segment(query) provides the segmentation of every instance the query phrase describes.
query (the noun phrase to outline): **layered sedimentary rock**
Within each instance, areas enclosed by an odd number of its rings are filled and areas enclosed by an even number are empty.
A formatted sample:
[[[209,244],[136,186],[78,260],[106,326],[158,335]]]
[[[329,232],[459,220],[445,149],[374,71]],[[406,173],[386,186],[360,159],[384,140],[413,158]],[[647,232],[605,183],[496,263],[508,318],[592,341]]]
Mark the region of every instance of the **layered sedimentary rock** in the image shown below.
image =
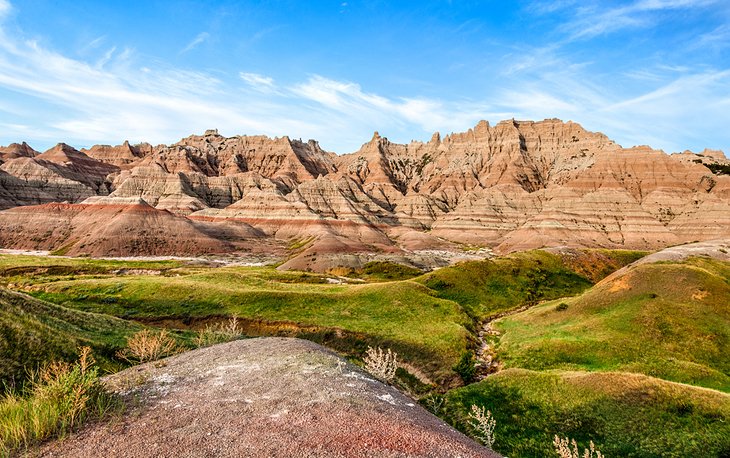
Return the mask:
[[[2,186],[15,196],[15,200],[22,205],[56,202],[78,202],[92,196],[109,194],[110,185],[108,177],[118,171],[117,167],[97,161],[65,144],[58,145],[41,154],[36,154],[31,150],[25,149],[25,154],[15,154],[9,153],[7,157],[13,157],[0,165],[0,170],[16,179],[5,179]]]
[[[720,151],[687,152],[671,155],[645,147],[622,148],[603,134],[586,131],[579,124],[552,119],[539,122],[507,120],[492,126],[484,120],[464,133],[434,134],[428,142],[394,143],[377,133],[356,152],[339,156],[322,150],[316,142],[258,136],[224,137],[214,130],[186,138],[173,145],[100,145],[80,152],[62,143],[41,155],[24,143],[0,148],[0,210],[0,229],[23,233],[31,230],[19,222],[7,226],[17,212],[34,212],[32,208],[15,211],[14,207],[60,202],[76,203],[108,194],[116,203],[137,198],[181,224],[212,224],[228,228],[212,250],[235,251],[235,239],[244,244],[263,238],[298,247],[284,266],[322,269],[335,263],[357,263],[336,254],[431,249],[457,249],[458,244],[483,246],[505,251],[556,245],[653,249],[676,243],[729,236],[730,228],[730,176],[723,174],[730,163]],[[18,247],[20,237],[4,237],[3,247]],[[78,212],[75,206],[56,206],[54,212]],[[151,219],[143,224],[163,224],[160,219]],[[51,207],[38,207],[42,215]]]
[[[237,247],[225,239],[225,231],[215,227],[207,227],[183,217],[178,217],[165,210],[155,209],[139,198],[128,198],[92,197],[79,204],[53,203],[36,206],[15,207],[0,213],[0,246],[32,250],[57,250],[59,254],[101,256],[193,255],[231,252]],[[248,227],[235,233],[238,239],[249,239],[260,235],[252,228]]]
[[[39,153],[30,147],[27,143],[23,142],[22,144],[15,143],[11,144],[6,147],[0,147],[0,164],[5,161],[16,158],[21,157],[35,157]]]

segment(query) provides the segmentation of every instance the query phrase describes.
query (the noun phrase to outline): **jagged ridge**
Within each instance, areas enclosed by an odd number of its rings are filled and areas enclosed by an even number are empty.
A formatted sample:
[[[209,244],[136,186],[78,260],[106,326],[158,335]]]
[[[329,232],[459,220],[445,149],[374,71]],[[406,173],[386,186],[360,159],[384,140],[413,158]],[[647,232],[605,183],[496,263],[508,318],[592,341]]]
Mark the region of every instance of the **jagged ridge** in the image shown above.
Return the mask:
[[[317,142],[258,136],[223,137],[215,130],[188,137],[173,145],[98,145],[80,152],[63,143],[40,155],[24,143],[0,149],[0,208],[63,202],[96,206],[95,195],[116,199],[139,198],[158,210],[167,210],[172,218],[187,222],[177,237],[201,240],[193,225],[222,223],[246,228],[228,237],[269,238],[282,241],[312,239],[305,252],[285,267],[325,269],[338,263],[338,252],[394,252],[460,243],[476,244],[504,251],[556,245],[653,249],[687,241],[730,236],[730,176],[713,174],[707,165],[729,163],[721,152],[668,154],[646,147],[622,148],[602,134],[586,131],[579,124],[552,119],[539,122],[507,120],[492,126],[483,120],[467,132],[443,136],[437,133],[427,142],[393,143],[377,133],[356,152],[339,156],[322,150]],[[33,227],[19,214],[43,214],[49,207],[0,212],[0,229],[23,233]],[[38,241],[36,247],[57,248],[57,244],[83,243],[84,235],[68,229],[66,239],[57,235]],[[208,230],[206,236],[215,240],[200,244],[202,251],[225,252],[240,249]],[[3,247],[18,247],[17,237],[3,237]],[[186,244],[178,243],[176,248],[161,251],[179,254]],[[105,253],[105,244],[100,244],[93,254]],[[67,211],[80,213],[73,204]]]

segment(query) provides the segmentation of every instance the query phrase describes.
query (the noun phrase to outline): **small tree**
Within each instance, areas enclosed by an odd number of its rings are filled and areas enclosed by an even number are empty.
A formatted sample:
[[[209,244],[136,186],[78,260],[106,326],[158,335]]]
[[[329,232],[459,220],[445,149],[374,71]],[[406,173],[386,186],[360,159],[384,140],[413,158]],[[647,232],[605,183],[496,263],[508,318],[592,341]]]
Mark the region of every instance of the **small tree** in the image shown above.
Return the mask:
[[[369,346],[364,360],[366,370],[372,375],[383,382],[391,382],[394,378],[398,366],[397,359],[397,354],[388,349],[385,351],[379,347],[375,348]]]
[[[486,447],[491,449],[495,440],[494,435],[494,429],[496,425],[496,421],[493,417],[490,411],[485,409],[485,407],[479,407],[476,405],[472,405],[469,415],[469,424],[474,429],[475,433]]]
[[[576,441],[565,438],[561,438],[556,435],[555,434],[553,442],[556,452],[560,458],[604,458],[601,452],[595,449],[595,445],[591,440],[590,447],[584,450],[583,454],[581,455]]]

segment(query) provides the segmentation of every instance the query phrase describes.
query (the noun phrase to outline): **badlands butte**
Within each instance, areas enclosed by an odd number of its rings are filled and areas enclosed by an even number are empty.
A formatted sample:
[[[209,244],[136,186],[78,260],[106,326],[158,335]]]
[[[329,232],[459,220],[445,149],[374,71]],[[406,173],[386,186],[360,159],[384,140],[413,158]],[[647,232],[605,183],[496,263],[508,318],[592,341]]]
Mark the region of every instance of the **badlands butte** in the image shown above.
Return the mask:
[[[651,250],[682,243],[730,237],[730,163],[721,151],[669,154],[644,146],[623,148],[602,134],[586,131],[579,124],[552,119],[539,122],[507,120],[492,126],[483,120],[466,132],[442,136],[436,132],[428,142],[393,143],[377,133],[355,153],[339,155],[323,150],[317,142],[254,136],[223,137],[215,129],[185,138],[173,145],[97,145],[81,151],[62,143],[41,154],[25,143],[0,148],[0,248],[46,251],[61,255],[122,256],[233,254],[279,258],[283,263],[279,268],[324,271],[340,266],[356,268],[379,256],[428,268],[442,261],[443,253],[464,253],[482,247],[501,253],[550,246],[622,248]]]

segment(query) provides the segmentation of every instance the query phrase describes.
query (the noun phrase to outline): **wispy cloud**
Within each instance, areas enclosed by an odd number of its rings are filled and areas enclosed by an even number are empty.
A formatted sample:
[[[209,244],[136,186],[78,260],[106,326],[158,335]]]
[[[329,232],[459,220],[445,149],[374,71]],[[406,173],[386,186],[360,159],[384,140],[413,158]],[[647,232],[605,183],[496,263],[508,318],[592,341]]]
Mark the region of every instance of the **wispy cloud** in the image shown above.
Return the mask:
[[[719,26],[711,31],[703,34],[698,37],[697,40],[690,45],[690,49],[699,49],[706,50],[707,48],[714,49],[722,49],[730,47],[730,25],[724,24]]]
[[[309,100],[326,110],[331,117],[335,112],[340,119],[357,120],[371,126],[390,126],[397,129],[407,130],[408,126],[417,126],[422,132],[432,132],[438,130],[461,130],[490,114],[486,104],[460,100],[447,103],[436,99],[424,98],[389,98],[378,94],[365,92],[358,83],[330,79],[319,75],[314,75],[305,82],[294,85],[290,90],[295,96]]]
[[[623,29],[648,26],[653,24],[658,20],[654,14],[664,11],[670,10],[702,8],[716,4],[724,0],[637,0],[627,4],[605,8],[600,4],[592,3],[584,4],[580,7],[574,8],[575,14],[570,20],[565,22],[561,29],[569,33],[569,40],[586,39],[619,31]],[[545,14],[552,11],[543,8]]]
[[[521,70],[514,82],[501,88],[493,100],[496,110],[513,112],[515,116],[524,119],[541,119],[547,117],[557,117],[581,122],[586,128],[602,131],[625,146],[646,144],[669,151],[679,151],[687,148],[689,144],[718,147],[725,145],[709,145],[707,140],[715,132],[722,131],[729,97],[718,97],[718,94],[730,94],[730,69],[703,68],[697,69],[659,64],[636,69],[624,75],[615,75],[610,82],[598,77],[590,64],[573,62],[556,50],[547,51],[542,49],[534,51],[551,64],[547,66],[539,65],[540,59],[527,59],[538,63],[520,66]],[[645,90],[631,89],[622,79],[640,79]]]
[[[11,9],[11,6],[8,0],[0,0],[0,20],[7,16]]]
[[[201,32],[179,52],[182,54],[187,53],[206,41],[210,38],[210,34],[207,32]]]
[[[240,78],[246,82],[250,87],[260,92],[269,93],[275,90],[275,83],[273,78],[259,74],[255,73],[240,72],[239,74]]]
[[[225,134],[260,134],[320,139],[325,147],[341,152],[354,151],[376,129],[396,141],[427,138],[434,131],[463,131],[483,118],[493,122],[506,118],[539,119],[557,117],[581,122],[587,129],[603,131],[624,145],[647,144],[673,152],[694,145],[724,147],[707,143],[706,138],[728,138],[711,134],[725,131],[730,95],[730,70],[719,61],[718,67],[682,65],[682,61],[648,63],[623,73],[600,73],[592,61],[578,61],[568,48],[550,44],[517,50],[496,62],[498,81],[464,97],[448,99],[374,91],[359,81],[331,78],[322,74],[276,76],[245,71],[207,72],[176,68],[159,61],[142,60],[136,51],[118,44],[115,48],[102,39],[81,58],[74,58],[37,42],[25,40],[20,34],[3,32],[1,14],[10,8],[6,0],[0,0],[0,140],[5,141],[35,140],[39,142],[64,141],[80,146],[129,140],[168,144],[194,132],[217,127]],[[677,0],[673,1],[635,1],[629,4],[638,11],[708,4],[700,1]],[[708,32],[708,42],[721,42],[726,30],[721,27]]]

